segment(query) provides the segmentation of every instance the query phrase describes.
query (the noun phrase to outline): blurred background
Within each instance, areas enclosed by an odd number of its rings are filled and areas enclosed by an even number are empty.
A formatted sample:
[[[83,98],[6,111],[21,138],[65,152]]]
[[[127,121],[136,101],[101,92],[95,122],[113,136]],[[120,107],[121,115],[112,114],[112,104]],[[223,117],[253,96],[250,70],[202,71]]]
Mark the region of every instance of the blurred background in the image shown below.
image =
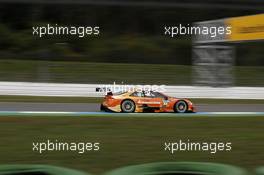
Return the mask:
[[[193,101],[197,106],[198,111],[224,112],[233,111],[263,111],[263,88],[257,91],[257,87],[264,87],[264,40],[246,42],[226,43],[217,43],[214,49],[228,51],[216,58],[229,58],[227,63],[222,71],[222,63],[209,65],[209,67],[200,67],[198,57],[204,55],[198,54],[204,45],[194,45],[191,35],[183,35],[172,38],[164,35],[164,26],[175,26],[191,24],[197,22],[264,13],[264,0],[258,0],[106,0],[0,0],[0,115],[0,164],[20,164],[24,163],[49,164],[77,169],[98,174],[103,173],[115,168],[135,164],[165,161],[186,161],[221,162],[251,169],[264,164],[262,155],[264,143],[263,126],[263,117],[248,114],[240,118],[227,115],[223,117],[201,117],[197,118],[185,117],[139,117],[135,118],[131,117],[103,116],[86,117],[52,116],[14,116],[10,117],[5,111],[99,111],[101,99],[95,98],[83,99],[84,94],[90,96],[86,85],[68,86],[63,90],[63,85],[43,85],[16,83],[11,82],[85,83],[92,84],[108,83],[174,85],[196,85],[197,81],[204,85],[215,86],[251,86],[242,91],[228,89],[216,91],[201,91],[196,87],[190,88],[182,87],[181,91],[175,90],[179,95],[186,96],[194,89],[194,98],[200,97],[205,98],[209,93],[222,99],[198,99]],[[41,155],[31,151],[31,141],[42,141],[48,139],[68,141],[102,141],[102,151],[85,155],[77,155],[71,152],[54,152]],[[162,145],[166,139],[176,141],[180,138],[194,141],[233,142],[234,150],[213,155],[203,152],[182,152],[172,156],[163,151]],[[40,38],[32,35],[32,27],[39,26],[46,26],[47,24],[65,26],[100,26],[100,36],[88,36],[83,38],[68,35],[44,36]],[[65,91],[68,97],[37,97],[46,96],[45,92],[54,95],[62,95],[61,91]],[[238,96],[233,101],[222,98],[232,98],[234,94]],[[214,53],[209,46],[206,53]],[[97,86],[92,86],[93,93]],[[207,77],[213,78],[207,82]],[[38,96],[31,97],[32,93]],[[75,99],[72,94],[78,95]],[[212,58],[217,55],[211,54]]]
[[[186,1],[172,0],[161,1],[153,0],[138,1],[134,0],[121,1],[87,0],[59,0],[55,1],[47,0],[34,1],[30,0],[0,0],[0,81],[52,82],[73,83],[119,83],[182,85],[193,85],[192,48],[192,39],[190,35],[170,38],[164,35],[164,26],[174,26],[192,24],[193,22],[264,13],[264,2],[256,0],[233,0],[229,1],[219,0],[190,0]],[[264,41],[250,42],[230,44],[235,50],[236,57],[232,69],[232,85],[239,86],[264,86],[264,67],[263,51]],[[100,26],[100,36],[88,36],[83,38],[68,35],[46,36],[40,38],[32,35],[32,26],[38,26],[49,24],[53,25],[70,26]]]

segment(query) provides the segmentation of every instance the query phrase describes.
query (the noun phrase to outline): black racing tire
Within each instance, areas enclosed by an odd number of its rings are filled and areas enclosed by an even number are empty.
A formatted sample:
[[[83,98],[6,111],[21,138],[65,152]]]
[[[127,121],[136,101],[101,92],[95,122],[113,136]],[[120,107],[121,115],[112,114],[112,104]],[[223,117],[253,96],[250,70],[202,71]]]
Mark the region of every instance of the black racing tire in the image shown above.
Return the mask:
[[[174,106],[174,112],[179,113],[187,113],[188,111],[188,106],[187,102],[183,100],[180,100],[176,102]]]
[[[123,100],[121,104],[121,111],[125,113],[131,113],[135,112],[136,107],[135,103],[131,100],[129,99],[125,99],[127,100]]]

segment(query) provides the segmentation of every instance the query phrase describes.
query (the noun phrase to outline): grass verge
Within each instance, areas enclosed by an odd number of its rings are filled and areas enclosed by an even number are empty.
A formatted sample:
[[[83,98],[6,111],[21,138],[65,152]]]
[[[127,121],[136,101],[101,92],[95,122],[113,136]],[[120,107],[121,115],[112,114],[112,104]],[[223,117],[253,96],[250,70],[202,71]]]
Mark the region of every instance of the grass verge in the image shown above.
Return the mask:
[[[49,164],[82,170],[96,174],[102,173],[112,169],[125,166],[150,162],[171,161],[194,161],[217,162],[235,165],[251,169],[264,164],[262,152],[264,145],[264,130],[263,126],[264,118],[251,116],[239,118],[230,116],[218,118],[205,117],[191,118],[178,118],[166,117],[152,118],[144,117],[140,118],[126,117],[61,117],[57,116],[51,117],[32,117],[0,117],[0,136],[1,140],[0,155],[0,164],[22,164],[20,163]],[[72,152],[63,151],[59,152],[46,152],[42,154],[32,151],[32,142],[44,142],[48,139],[53,141],[57,140],[63,142],[101,142],[101,150],[98,152],[90,152],[83,154]],[[208,152],[177,152],[174,154],[164,151],[164,142],[178,142],[180,139],[185,141],[189,140],[195,142],[232,142],[232,151],[226,152],[217,152],[215,155]]]
[[[160,64],[142,64],[108,63],[75,62],[55,61],[18,60],[10,60],[0,59],[0,81],[15,81],[38,82],[74,83],[108,83],[112,84],[114,82],[128,84],[157,84],[174,85],[192,85],[192,66]],[[234,86],[264,86],[264,67],[255,67],[245,66],[243,67],[235,66],[233,70],[234,78]]]

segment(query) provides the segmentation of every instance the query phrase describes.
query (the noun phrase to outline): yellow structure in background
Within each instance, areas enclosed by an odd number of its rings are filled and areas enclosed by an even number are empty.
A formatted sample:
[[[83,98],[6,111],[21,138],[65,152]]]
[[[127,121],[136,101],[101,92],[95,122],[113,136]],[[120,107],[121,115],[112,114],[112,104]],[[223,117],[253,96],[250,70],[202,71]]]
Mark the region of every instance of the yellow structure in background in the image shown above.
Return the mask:
[[[232,34],[226,36],[227,41],[234,41],[253,40],[259,40],[264,39],[264,14],[260,14],[258,15],[247,16],[241,17],[229,18],[225,20],[226,25],[231,27]]]

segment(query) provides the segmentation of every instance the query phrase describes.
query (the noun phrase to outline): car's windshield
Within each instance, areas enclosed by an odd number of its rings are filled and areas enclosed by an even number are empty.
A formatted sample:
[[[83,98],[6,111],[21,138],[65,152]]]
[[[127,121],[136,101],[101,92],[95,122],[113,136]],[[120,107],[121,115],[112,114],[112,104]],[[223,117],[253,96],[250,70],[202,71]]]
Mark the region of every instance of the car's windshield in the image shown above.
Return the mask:
[[[137,92],[133,92],[131,95],[131,96],[140,97],[144,97],[144,93],[139,91],[140,92],[135,91]]]
[[[128,91],[120,91],[116,92],[113,92],[114,95],[121,95],[127,92]]]
[[[166,98],[167,96],[161,93],[154,91],[144,91],[144,93],[146,97],[159,98]]]
[[[143,97],[158,98],[166,98],[167,96],[161,93],[152,91],[136,91],[132,93],[131,96],[138,97]]]
[[[152,94],[156,97],[164,98],[167,97],[167,96],[161,93],[157,92],[152,92]]]

